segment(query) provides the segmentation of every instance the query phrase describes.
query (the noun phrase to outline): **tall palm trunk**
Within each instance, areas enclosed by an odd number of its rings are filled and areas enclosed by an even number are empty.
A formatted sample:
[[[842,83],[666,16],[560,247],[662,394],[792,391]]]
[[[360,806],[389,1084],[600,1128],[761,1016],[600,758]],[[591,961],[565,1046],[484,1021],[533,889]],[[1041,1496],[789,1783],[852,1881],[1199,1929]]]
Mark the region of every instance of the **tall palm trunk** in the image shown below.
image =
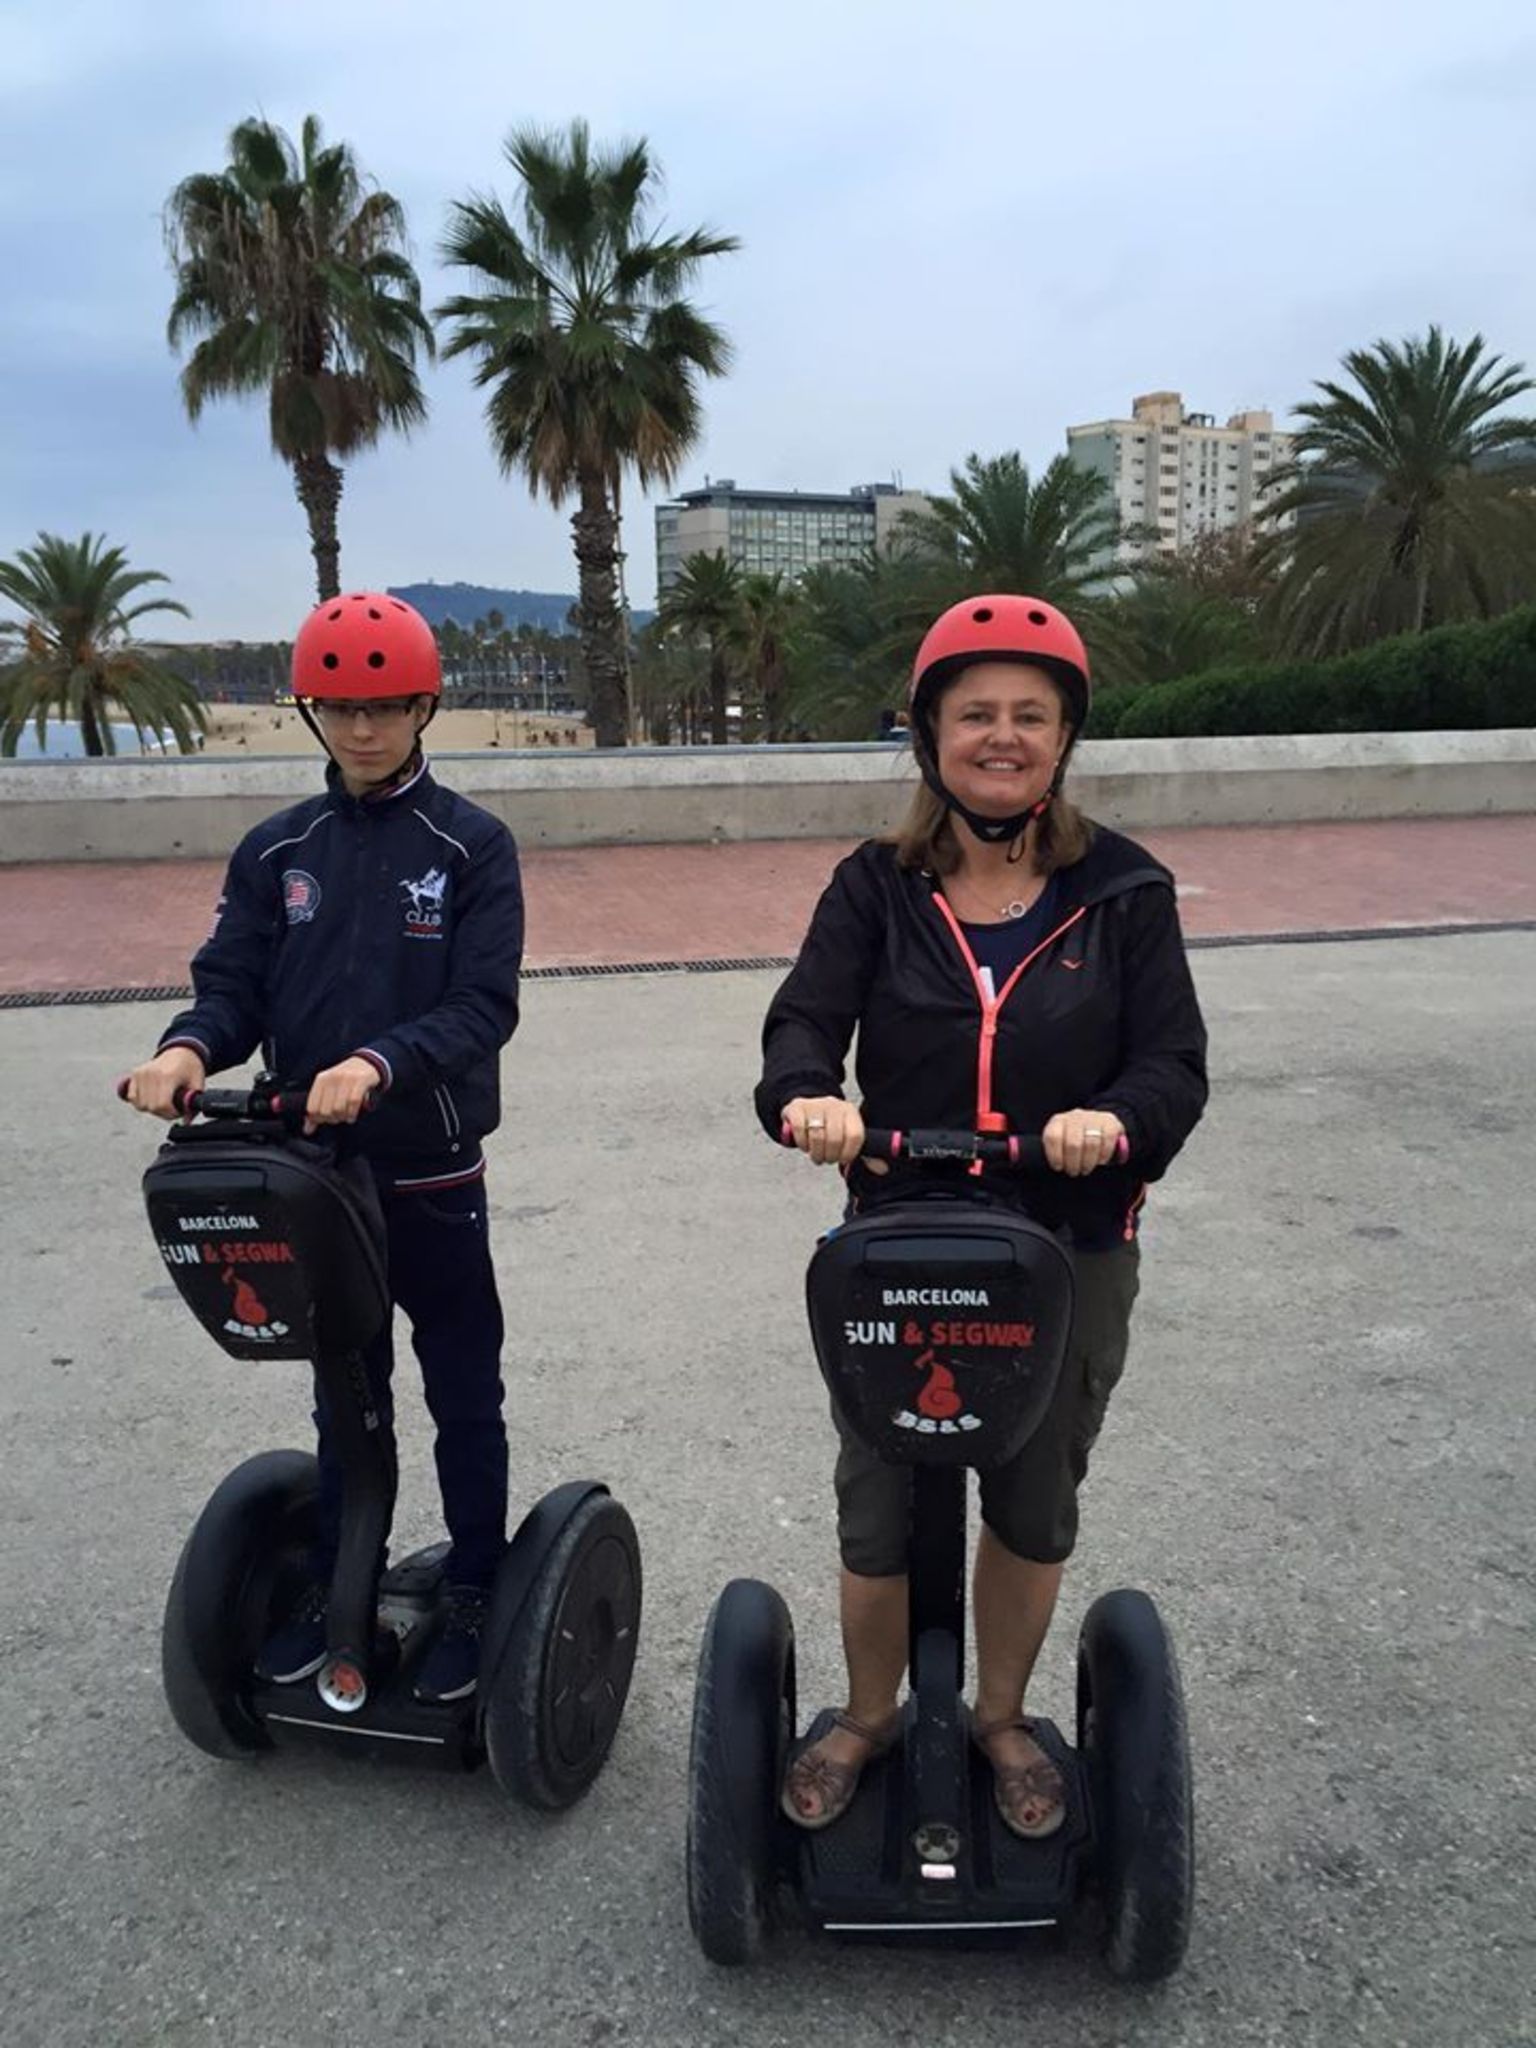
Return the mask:
[[[343,485],[342,471],[321,454],[296,457],[293,464],[296,492],[307,518],[317,578],[317,601],[322,602],[340,594],[339,565],[338,514]]]
[[[571,522],[578,568],[579,641],[588,680],[590,710],[598,747],[622,746],[627,742],[627,709],[624,686],[623,623],[617,596],[618,523],[601,476],[587,471],[580,479],[580,505]]]
[[[709,687],[711,744],[719,746],[726,744],[728,739],[728,667],[723,644],[717,636],[710,635],[710,668]]]
[[[86,756],[91,758],[104,757],[108,751],[102,729],[102,724],[93,695],[88,689],[81,697],[79,719],[82,742]]]
[[[784,717],[784,665],[777,642],[769,642],[762,652],[758,674],[765,742],[771,744],[782,742]]]

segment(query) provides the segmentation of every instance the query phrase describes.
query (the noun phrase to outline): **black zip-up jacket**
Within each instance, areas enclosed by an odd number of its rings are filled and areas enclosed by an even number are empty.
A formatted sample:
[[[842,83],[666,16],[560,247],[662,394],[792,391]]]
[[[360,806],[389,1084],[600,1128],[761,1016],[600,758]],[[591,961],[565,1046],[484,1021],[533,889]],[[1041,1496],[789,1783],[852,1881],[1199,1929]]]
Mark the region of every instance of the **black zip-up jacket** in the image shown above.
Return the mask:
[[[260,1043],[265,1064],[287,1085],[300,1085],[348,1056],[361,1055],[377,1066],[383,1086],[376,1105],[352,1127],[345,1149],[361,1151],[398,1184],[468,1175],[480,1162],[479,1140],[500,1121],[498,1053],[516,1027],[524,919],[519,865],[512,834],[484,809],[435,783],[426,766],[384,798],[349,797],[332,766],[324,793],[274,816],[245,835],[231,859],[214,930],[192,961],[194,1001],[169,1027],[160,1044],[190,1044],[212,1072],[245,1062]]]
[[[846,1052],[857,1029],[856,1073],[865,1121],[875,1127],[974,1129],[982,1110],[1003,1114],[1012,1133],[1037,1134],[1052,1115],[1075,1107],[1111,1109],[1127,1128],[1130,1157],[1077,1180],[1059,1175],[1029,1182],[1020,1198],[1051,1227],[1068,1226],[1086,1248],[1133,1237],[1144,1183],[1161,1177],[1199,1119],[1206,1099],[1205,1030],[1182,942],[1171,873],[1135,842],[1099,827],[1083,860],[1057,872],[1058,915],[999,1008],[990,1064],[985,1058],[983,999],[930,875],[899,867],[893,845],[868,841],[840,863],[819,902],[795,966],[773,999],[763,1028],[764,1068],[754,1101],[765,1130],[778,1137],[783,1105],[795,1097],[841,1095]],[[857,1165],[848,1176],[854,1196],[890,1198],[906,1183],[899,1168],[879,1180]]]

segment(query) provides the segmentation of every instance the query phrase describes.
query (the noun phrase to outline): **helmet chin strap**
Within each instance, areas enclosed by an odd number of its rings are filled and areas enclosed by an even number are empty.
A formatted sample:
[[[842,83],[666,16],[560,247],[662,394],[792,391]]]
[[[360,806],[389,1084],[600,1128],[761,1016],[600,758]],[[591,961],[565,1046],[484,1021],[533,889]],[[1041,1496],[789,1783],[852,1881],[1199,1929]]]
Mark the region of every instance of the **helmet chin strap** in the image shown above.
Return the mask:
[[[928,749],[925,745],[916,749],[920,771],[926,784],[946,807],[963,818],[974,834],[984,842],[995,844],[1019,840],[1031,824],[1043,815],[1059,792],[1064,770],[1064,756],[1058,761],[1049,786],[1041,798],[1025,810],[1001,818],[987,816],[973,810],[954,795],[942,781]]]

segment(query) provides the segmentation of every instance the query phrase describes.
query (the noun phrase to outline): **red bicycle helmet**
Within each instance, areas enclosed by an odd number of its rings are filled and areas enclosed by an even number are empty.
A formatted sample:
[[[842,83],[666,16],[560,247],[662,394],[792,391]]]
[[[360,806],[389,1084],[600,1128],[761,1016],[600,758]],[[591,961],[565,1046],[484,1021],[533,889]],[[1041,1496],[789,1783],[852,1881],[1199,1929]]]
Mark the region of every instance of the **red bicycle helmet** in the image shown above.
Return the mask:
[[[1013,661],[1039,666],[1067,691],[1069,721],[1080,734],[1092,700],[1088,656],[1078,631],[1061,611],[1043,600],[1015,594],[984,594],[966,600],[947,609],[926,633],[917,654],[907,696],[911,720],[932,744],[928,726],[932,699],[938,688],[968,665],[984,660]]]
[[[441,667],[436,643],[426,620],[407,603],[383,593],[357,591],[324,602],[315,608],[301,626],[294,642],[291,667],[292,693],[299,699],[363,700],[410,695],[441,696]]]

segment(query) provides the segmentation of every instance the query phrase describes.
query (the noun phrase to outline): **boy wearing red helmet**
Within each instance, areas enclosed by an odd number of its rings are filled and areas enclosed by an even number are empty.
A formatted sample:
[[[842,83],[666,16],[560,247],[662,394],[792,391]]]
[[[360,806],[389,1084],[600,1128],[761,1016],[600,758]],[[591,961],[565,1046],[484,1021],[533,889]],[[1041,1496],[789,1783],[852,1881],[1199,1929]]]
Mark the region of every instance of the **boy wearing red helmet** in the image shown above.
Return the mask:
[[[902,1192],[903,1174],[860,1159],[865,1127],[973,1129],[992,1133],[1041,1133],[1055,1181],[1029,1189],[1030,1213],[1073,1234],[1076,1319],[1056,1398],[1041,1429],[1012,1463],[984,1474],[973,1602],[978,1664],[973,1734],[992,1762],[996,1802],[1006,1825],[1026,1838],[1053,1834],[1066,1817],[1061,1776],[1034,1740],[1022,1704],[1077,1531],[1076,1490],[1124,1362],[1138,1279],[1137,1221],[1146,1183],[1162,1175],[1200,1117],[1206,1096],[1205,1033],[1181,941],[1171,873],[1131,840],[1088,823],[1062,796],[1062,779],[1091,702],[1088,656],[1072,622],[1045,601],[1010,594],[978,596],[950,609],[931,627],[917,655],[908,696],[914,753],[924,779],[894,840],[866,843],[841,863],[819,903],[794,968],[769,1007],[756,1109],[772,1137],[786,1124],[811,1160],[845,1169],[853,1208]],[[836,1482],[848,1703],[826,1735],[791,1758],[782,1797],[786,1813],[803,1827],[822,1828],[846,1809],[865,1761],[895,1740],[898,1690],[906,1666],[908,1469],[880,1463],[842,1424]],[[856,1032],[859,1107],[843,1098],[844,1060]]]
[[[440,663],[430,627],[411,607],[388,595],[362,591],[321,603],[300,628],[291,663],[294,697],[331,758],[324,793],[274,816],[245,836],[231,859],[214,930],[191,963],[195,997],[126,1086],[133,1106],[170,1119],[177,1092],[262,1051],[264,1064],[287,1085],[309,1079],[306,1128],[342,1126],[341,1148],[367,1158],[384,1202],[392,1297],[408,1316],[436,1434],[436,1462],[450,1539],[448,1619],[416,1682],[420,1697],[446,1701],[473,1691],[487,1595],[505,1544],[507,1461],[500,1369],[503,1321],[489,1248],[481,1141],[499,1122],[499,1052],[516,1027],[524,911],[515,843],[500,820],[434,782],[419,743],[441,697]],[[325,1658],[325,1601],[339,1528],[340,1480],[323,1403],[317,1406],[321,1474],[319,1536],[304,1597],[258,1658],[260,1674],[279,1683],[309,1677]],[[377,1409],[390,1426],[393,1348],[387,1328],[366,1357]]]

